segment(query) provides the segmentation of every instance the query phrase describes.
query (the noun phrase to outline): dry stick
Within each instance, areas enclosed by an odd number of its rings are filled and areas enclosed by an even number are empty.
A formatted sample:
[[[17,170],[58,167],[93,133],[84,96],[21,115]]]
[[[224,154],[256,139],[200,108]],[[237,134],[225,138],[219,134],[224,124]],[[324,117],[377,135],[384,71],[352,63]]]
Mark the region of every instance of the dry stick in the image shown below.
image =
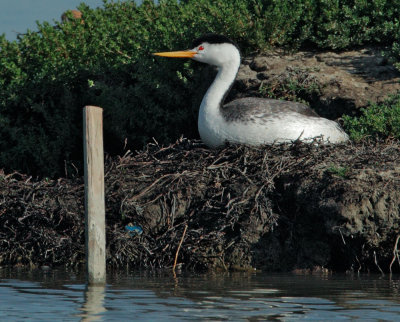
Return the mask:
[[[398,248],[397,250],[399,239],[400,239],[400,235],[397,236],[397,237],[393,251],[393,258],[390,264],[389,270],[390,268],[390,274],[392,274],[392,266],[396,258],[398,259],[399,264],[400,266],[399,252]]]
[[[173,268],[173,272],[175,272],[176,264],[177,266],[177,261],[180,249],[183,242],[183,240],[185,236],[188,225],[186,223],[183,234],[177,249],[174,262]]]
[[[342,240],[344,244],[345,246],[346,244],[346,243],[342,233],[340,227],[338,229],[341,236]]]
[[[374,253],[374,259],[375,263],[382,275],[383,276],[385,275],[383,271],[380,267],[377,261],[376,253],[374,250],[373,255]]]
[[[362,267],[360,262],[357,256],[355,257],[359,265],[359,267],[357,272],[359,275],[360,272]]]
[[[164,179],[168,177],[175,176],[177,175],[175,174],[166,174],[155,180],[151,185],[147,187],[140,193],[128,199],[130,201],[134,200],[139,198],[145,194],[150,190],[159,182]]]

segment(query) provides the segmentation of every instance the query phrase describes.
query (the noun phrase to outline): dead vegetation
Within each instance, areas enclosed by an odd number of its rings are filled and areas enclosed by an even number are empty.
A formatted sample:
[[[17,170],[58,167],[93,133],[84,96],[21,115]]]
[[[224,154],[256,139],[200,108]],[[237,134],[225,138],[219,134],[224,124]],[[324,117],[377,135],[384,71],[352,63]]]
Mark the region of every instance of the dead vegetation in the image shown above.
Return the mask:
[[[296,143],[292,145],[277,145],[254,148],[243,146],[230,146],[217,150],[210,150],[197,141],[182,140],[164,148],[155,143],[148,145],[145,150],[135,153],[127,152],[123,157],[106,159],[107,264],[112,268],[170,268],[176,264],[184,269],[195,270],[221,269],[226,270],[245,270],[254,268],[278,271],[323,267],[335,270],[378,271],[378,265],[384,271],[399,271],[398,252],[400,184],[399,145],[398,141],[350,143],[338,146]],[[84,190],[81,178],[37,181],[18,173],[0,174],[0,265],[63,265],[75,267],[84,262]],[[143,234],[131,234],[124,229],[129,223],[143,228]]]

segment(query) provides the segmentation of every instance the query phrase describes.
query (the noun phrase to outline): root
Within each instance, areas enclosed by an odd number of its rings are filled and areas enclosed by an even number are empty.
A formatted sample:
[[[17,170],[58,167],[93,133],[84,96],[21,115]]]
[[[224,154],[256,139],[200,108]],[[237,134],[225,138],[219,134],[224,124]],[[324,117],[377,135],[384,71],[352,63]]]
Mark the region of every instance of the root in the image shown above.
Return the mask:
[[[400,260],[398,246],[399,241],[400,237],[400,235],[398,235],[396,239],[396,241],[393,250],[393,258],[391,262],[389,267],[390,273],[391,275],[392,273],[392,266],[396,259],[400,267]]]
[[[386,276],[385,275],[383,271],[380,267],[377,261],[376,253],[374,250],[373,255],[374,253],[374,260],[375,264],[379,270],[381,272],[382,276]]]

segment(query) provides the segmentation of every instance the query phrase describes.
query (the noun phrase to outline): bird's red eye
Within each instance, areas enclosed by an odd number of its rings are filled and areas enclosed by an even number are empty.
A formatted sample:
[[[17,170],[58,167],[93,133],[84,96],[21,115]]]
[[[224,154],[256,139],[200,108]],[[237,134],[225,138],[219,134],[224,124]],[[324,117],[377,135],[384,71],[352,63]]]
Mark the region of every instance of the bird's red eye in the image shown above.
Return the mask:
[[[202,46],[201,45],[198,49],[199,51],[204,50],[204,47]]]

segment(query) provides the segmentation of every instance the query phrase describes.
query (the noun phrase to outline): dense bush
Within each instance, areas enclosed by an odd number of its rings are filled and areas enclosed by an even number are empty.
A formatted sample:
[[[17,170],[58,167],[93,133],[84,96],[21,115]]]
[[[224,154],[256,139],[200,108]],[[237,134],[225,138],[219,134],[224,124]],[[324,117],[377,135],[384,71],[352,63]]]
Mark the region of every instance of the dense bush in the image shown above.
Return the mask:
[[[7,41],[3,35],[0,40],[0,168],[23,171],[33,174],[52,176],[63,174],[71,169],[70,164],[74,163],[78,169],[82,152],[82,106],[89,104],[104,107],[105,147],[108,152],[120,153],[126,141],[130,149],[139,149],[153,137],[163,143],[174,140],[182,134],[191,137],[197,136],[196,114],[203,93],[208,84],[203,73],[194,73],[194,64],[185,60],[155,59],[150,53],[156,51],[187,48],[192,39],[206,32],[222,33],[235,39],[245,53],[263,50],[271,46],[284,46],[295,48],[304,45],[328,48],[340,48],[369,42],[390,43],[399,33],[399,16],[400,0],[301,0],[297,1],[259,0],[185,0],[163,0],[157,4],[147,0],[139,6],[132,1],[120,3],[104,2],[104,8],[91,9],[83,4],[79,7],[83,14],[83,21],[75,20],[70,16],[69,22],[52,24],[45,22],[38,25],[38,32],[29,31],[14,42]]]
[[[315,2],[315,18],[314,31],[311,38],[318,46],[339,49],[367,43],[382,43],[391,44],[398,36],[400,29],[399,21],[400,17],[400,0],[353,0],[349,1],[337,0],[320,0]]]
[[[357,141],[367,137],[374,138],[383,138],[392,137],[400,139],[400,94],[398,94],[389,98],[384,102],[380,104],[371,104],[368,108],[362,109],[362,115],[359,117],[343,116],[345,129],[350,134],[350,138]]]

